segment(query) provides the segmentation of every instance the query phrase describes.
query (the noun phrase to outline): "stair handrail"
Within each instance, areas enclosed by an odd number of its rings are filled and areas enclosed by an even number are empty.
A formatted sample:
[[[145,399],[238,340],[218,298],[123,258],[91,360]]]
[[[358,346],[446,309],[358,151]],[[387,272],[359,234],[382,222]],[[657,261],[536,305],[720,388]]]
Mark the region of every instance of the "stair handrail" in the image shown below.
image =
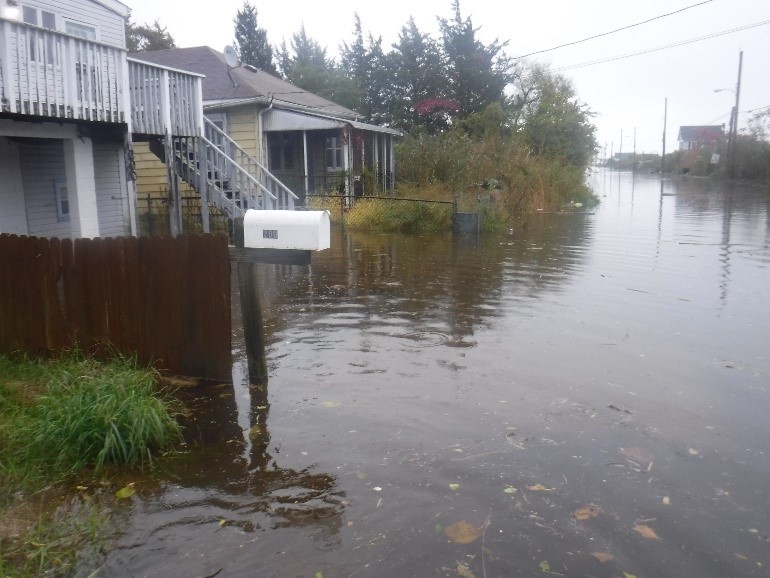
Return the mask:
[[[249,172],[245,170],[233,159],[223,151],[214,143],[204,136],[201,136],[203,143],[213,150],[215,154],[223,159],[232,166],[254,184],[264,193],[266,193],[272,200],[276,201],[279,199],[274,194]]]
[[[298,196],[258,161],[246,151],[235,141],[214,123],[204,115],[204,123],[206,128],[210,129],[223,138],[227,145],[232,147],[244,156],[261,171],[269,177],[275,183],[287,193],[296,201],[300,200]],[[203,138],[214,147],[218,148],[204,136]],[[278,200],[275,196],[270,193],[273,199]]]

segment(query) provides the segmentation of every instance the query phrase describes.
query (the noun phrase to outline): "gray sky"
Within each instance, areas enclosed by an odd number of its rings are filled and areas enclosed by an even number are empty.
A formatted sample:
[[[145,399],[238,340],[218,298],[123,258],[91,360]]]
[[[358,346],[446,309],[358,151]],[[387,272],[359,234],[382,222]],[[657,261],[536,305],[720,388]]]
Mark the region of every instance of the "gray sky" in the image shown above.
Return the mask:
[[[637,152],[661,152],[664,100],[668,97],[667,151],[675,149],[679,125],[729,124],[729,115],[735,99],[733,92],[713,92],[718,88],[736,89],[739,52],[744,51],[739,127],[744,129],[752,111],[770,106],[770,0],[712,0],[682,12],[597,39],[529,57],[570,78],[579,96],[595,112],[600,146],[618,152],[623,130],[622,151],[633,151],[635,129]],[[463,17],[470,15],[482,41],[508,41],[507,53],[514,57],[600,34],[704,2],[700,0],[648,0],[642,3],[625,0],[546,0],[519,2],[500,0],[460,0]],[[358,12],[365,33],[382,36],[385,49],[395,42],[402,26],[413,16],[419,29],[438,38],[437,16],[451,18],[451,0],[393,0],[378,2],[287,0],[283,2],[252,0],[258,11],[258,25],[266,29],[270,43],[277,46],[304,25],[308,34],[335,56],[342,41],[351,42],[354,12]],[[157,19],[168,29],[180,47],[207,45],[221,51],[226,44],[233,44],[233,19],[243,0],[219,0],[211,4],[193,0],[122,0],[130,6],[134,23],[150,23]],[[703,37],[710,38],[618,60],[581,67],[577,65],[665,47]],[[765,22],[765,24],[729,33],[721,33]]]

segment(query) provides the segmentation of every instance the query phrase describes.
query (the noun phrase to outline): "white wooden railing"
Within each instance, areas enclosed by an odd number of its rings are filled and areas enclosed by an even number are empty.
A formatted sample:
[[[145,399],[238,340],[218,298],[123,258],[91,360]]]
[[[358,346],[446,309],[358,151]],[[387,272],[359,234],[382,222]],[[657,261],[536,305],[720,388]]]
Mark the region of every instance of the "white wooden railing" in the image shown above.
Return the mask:
[[[204,117],[205,137],[209,145],[207,151],[207,161],[210,166],[216,167],[218,173],[229,175],[237,184],[237,188],[245,190],[254,199],[260,208],[271,209],[293,209],[295,202],[299,200],[298,196],[293,192],[281,181],[210,120]],[[234,172],[233,167],[240,167]]]
[[[0,109],[4,112],[50,117],[110,122],[125,122],[126,107],[121,92],[125,52],[117,48],[31,25],[0,19]]]
[[[131,104],[131,116],[132,132],[141,134],[187,136],[198,136],[202,134],[203,117],[202,100],[202,75],[169,68],[128,57],[128,82]]]

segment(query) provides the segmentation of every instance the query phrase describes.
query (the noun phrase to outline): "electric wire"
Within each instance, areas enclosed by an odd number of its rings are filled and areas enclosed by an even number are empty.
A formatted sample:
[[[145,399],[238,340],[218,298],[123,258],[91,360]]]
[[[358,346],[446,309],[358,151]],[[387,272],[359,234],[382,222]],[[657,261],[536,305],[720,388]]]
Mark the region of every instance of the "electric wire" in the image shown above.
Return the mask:
[[[706,4],[714,0],[706,0],[696,4],[671,12],[664,14],[639,22],[609,31],[588,37],[580,40],[574,41],[549,48],[532,52],[530,53],[515,57],[515,59],[519,59],[556,50],[562,48],[578,44],[609,35],[638,26],[666,17]]]
[[[554,72],[560,72],[624,59],[632,57],[651,53],[706,40],[729,34],[765,25],[770,24],[770,20],[766,20],[755,23],[699,37],[687,40],[677,42],[641,51],[618,56],[565,66],[554,69]]]

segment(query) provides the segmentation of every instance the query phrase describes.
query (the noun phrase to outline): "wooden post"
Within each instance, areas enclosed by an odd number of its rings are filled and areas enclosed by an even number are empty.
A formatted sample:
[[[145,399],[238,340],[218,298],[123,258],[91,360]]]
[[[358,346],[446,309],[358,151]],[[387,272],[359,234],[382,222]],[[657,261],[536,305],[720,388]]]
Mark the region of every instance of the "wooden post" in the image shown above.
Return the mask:
[[[241,311],[244,333],[244,340],[247,358],[249,380],[250,384],[266,384],[268,377],[265,347],[264,342],[264,330],[259,295],[257,262],[250,262],[238,261],[237,266]],[[244,245],[244,231],[243,218],[237,218],[233,220],[234,234],[234,245],[242,249]]]
[[[266,384],[268,377],[265,347],[264,342],[264,332],[259,295],[257,263],[247,262],[237,262],[241,310],[244,332],[244,338],[250,383]]]

